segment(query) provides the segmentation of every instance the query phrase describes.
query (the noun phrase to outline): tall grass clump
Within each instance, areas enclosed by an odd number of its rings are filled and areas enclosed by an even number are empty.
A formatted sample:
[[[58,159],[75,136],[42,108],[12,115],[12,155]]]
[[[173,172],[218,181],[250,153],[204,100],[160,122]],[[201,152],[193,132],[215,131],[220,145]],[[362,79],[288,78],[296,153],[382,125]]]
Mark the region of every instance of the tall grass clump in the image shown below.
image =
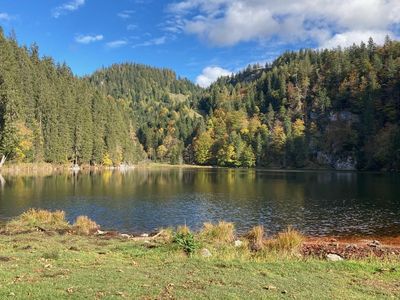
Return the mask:
[[[65,218],[65,212],[58,210],[53,212],[45,210],[37,209],[30,209],[6,224],[6,231],[12,233],[37,230],[64,230],[69,228],[69,224]]]
[[[233,223],[222,221],[221,221],[217,223],[219,224],[205,223],[204,222],[203,228],[200,233],[200,236],[208,241],[210,241],[223,244],[224,243],[230,243],[234,241],[235,237],[235,227]]]
[[[100,227],[97,223],[86,216],[78,216],[75,222],[72,227],[73,232],[77,234],[85,235],[89,235],[97,232],[100,228]]]
[[[292,228],[293,227],[288,227],[285,231],[278,233],[277,237],[271,242],[270,246],[274,249],[278,251],[288,252],[289,253],[293,253],[297,251],[300,247],[302,244],[304,240],[304,236],[298,231]]]
[[[180,225],[182,226],[178,226],[176,232],[178,233],[176,234],[181,234],[186,235],[191,233],[191,232],[190,228],[186,225]]]
[[[257,226],[253,227],[245,236],[249,242],[249,246],[252,251],[259,251],[263,249],[264,247],[264,235],[265,233],[264,228],[261,224]]]

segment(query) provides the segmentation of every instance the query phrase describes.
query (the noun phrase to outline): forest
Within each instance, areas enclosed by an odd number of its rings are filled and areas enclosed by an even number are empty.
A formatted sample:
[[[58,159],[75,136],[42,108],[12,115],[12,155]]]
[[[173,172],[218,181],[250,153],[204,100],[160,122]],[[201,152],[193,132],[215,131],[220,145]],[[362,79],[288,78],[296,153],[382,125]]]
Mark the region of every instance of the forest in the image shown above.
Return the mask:
[[[203,89],[184,78],[180,78],[172,71],[134,63],[117,64],[100,69],[90,76],[76,77],[67,65],[55,62],[51,57],[40,57],[38,45],[20,46],[14,36],[7,37],[0,30],[0,154],[10,162],[45,162],[57,164],[83,164],[113,166],[148,161],[182,164],[212,165],[230,167],[312,168],[374,170],[400,170],[400,43],[387,38],[383,46],[376,45],[373,40],[344,49],[320,50],[307,49],[283,54],[271,63],[249,66],[244,70],[231,76],[221,78],[207,89]]]

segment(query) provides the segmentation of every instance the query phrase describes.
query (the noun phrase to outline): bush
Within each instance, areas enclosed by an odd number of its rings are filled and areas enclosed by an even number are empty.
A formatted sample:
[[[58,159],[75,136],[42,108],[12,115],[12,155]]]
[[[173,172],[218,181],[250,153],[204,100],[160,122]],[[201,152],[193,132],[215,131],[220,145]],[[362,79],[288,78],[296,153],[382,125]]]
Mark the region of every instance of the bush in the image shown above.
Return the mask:
[[[259,251],[263,249],[264,247],[264,227],[261,225],[260,225],[253,227],[246,235],[247,240],[248,238],[250,249],[253,251]]]
[[[45,210],[35,209],[30,209],[11,221],[6,224],[6,231],[13,233],[25,231],[40,230],[61,230],[68,229],[69,225],[65,218],[65,211],[57,211],[53,212]]]
[[[220,221],[219,223],[215,225],[211,223],[204,223],[203,228],[200,234],[204,238],[210,241],[221,243],[229,243],[233,242],[235,237],[234,230],[234,224],[229,222]]]
[[[286,230],[278,234],[276,238],[272,241],[271,245],[275,250],[289,252],[293,252],[297,251],[302,244],[304,240],[304,236],[299,232],[291,227],[288,227]]]
[[[180,246],[188,255],[192,255],[198,247],[198,243],[197,243],[193,234],[189,232],[190,233],[181,233],[177,232],[174,238],[174,242]]]
[[[73,225],[73,230],[75,233],[85,235],[89,235],[95,233],[100,227],[98,224],[86,216],[78,216],[74,224]]]

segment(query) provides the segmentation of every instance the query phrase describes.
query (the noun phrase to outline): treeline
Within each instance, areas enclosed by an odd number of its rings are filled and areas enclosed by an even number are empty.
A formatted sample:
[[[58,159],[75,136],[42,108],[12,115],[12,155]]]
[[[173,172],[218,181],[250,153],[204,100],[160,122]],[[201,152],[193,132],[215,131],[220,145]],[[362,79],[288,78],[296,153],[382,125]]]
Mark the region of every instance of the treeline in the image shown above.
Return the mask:
[[[128,100],[132,111],[131,120],[137,124],[137,135],[145,150],[149,159],[157,161],[168,162],[175,164],[192,161],[190,147],[193,139],[199,127],[204,127],[203,116],[197,112],[197,102],[203,90],[186,79],[179,79],[173,71],[165,69],[159,69],[137,64],[119,64],[97,71],[87,79],[105,95],[111,95],[115,97],[121,97]]]
[[[199,101],[199,109],[206,112],[205,118],[206,128],[195,137],[193,145],[195,162],[201,164],[214,164],[225,166],[311,167],[328,166],[340,169],[377,169],[400,170],[400,43],[387,38],[384,46],[377,46],[371,38],[368,44],[355,45],[347,49],[323,50],[305,50],[285,53],[271,64],[250,66],[245,70],[234,76],[222,78],[208,89]]]
[[[136,137],[136,130],[130,120],[131,111],[128,102],[104,95],[92,87],[85,81],[74,76],[69,68],[64,64],[57,64],[49,57],[40,58],[37,45],[33,45],[29,48],[25,47],[19,47],[15,38],[7,38],[0,28],[0,153],[8,159],[17,162],[37,162],[89,164],[103,164],[107,165],[124,163],[132,163],[143,158],[144,153],[141,146]]]
[[[182,163],[236,167],[252,167],[307,168],[330,167],[338,169],[400,170],[400,43],[387,38],[383,46],[378,46],[371,40],[367,43],[344,49],[324,50],[304,50],[284,53],[271,64],[251,66],[235,75],[221,78],[208,89],[202,89],[185,79],[178,78],[173,71],[136,64],[116,64],[83,78],[75,77],[65,64],[57,64],[49,57],[40,58],[37,46],[19,47],[15,38],[6,38],[1,30],[0,35],[0,153],[13,161],[115,165],[147,159],[177,164]]]

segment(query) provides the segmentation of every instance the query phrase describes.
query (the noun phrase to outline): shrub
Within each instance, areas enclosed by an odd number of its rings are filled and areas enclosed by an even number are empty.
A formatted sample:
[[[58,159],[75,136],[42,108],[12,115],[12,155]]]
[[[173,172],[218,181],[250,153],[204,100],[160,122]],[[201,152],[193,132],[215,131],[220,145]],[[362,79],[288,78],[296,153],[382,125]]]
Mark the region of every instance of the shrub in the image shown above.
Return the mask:
[[[78,216],[74,224],[73,225],[73,230],[75,233],[85,235],[89,235],[95,233],[100,227],[98,224],[86,216]]]
[[[263,249],[264,245],[264,227],[261,225],[260,225],[253,227],[246,235],[247,240],[248,238],[250,249],[253,251],[259,251]]]
[[[220,221],[219,223],[215,225],[211,223],[204,223],[203,228],[201,232],[201,236],[208,240],[215,242],[222,243],[232,243],[235,237],[234,230],[234,224],[229,222]]]
[[[61,230],[69,228],[69,225],[65,218],[65,211],[55,211],[53,212],[45,210],[35,209],[30,209],[11,221],[6,224],[6,232],[16,232],[38,230],[36,229],[45,230]]]
[[[177,232],[174,238],[174,242],[180,246],[188,255],[192,255],[198,247],[198,244],[193,234],[189,232],[190,233],[181,233]]]
[[[293,252],[297,251],[302,244],[304,240],[304,236],[299,232],[291,227],[288,227],[284,232],[278,233],[277,237],[272,241],[271,246],[278,251]]]

